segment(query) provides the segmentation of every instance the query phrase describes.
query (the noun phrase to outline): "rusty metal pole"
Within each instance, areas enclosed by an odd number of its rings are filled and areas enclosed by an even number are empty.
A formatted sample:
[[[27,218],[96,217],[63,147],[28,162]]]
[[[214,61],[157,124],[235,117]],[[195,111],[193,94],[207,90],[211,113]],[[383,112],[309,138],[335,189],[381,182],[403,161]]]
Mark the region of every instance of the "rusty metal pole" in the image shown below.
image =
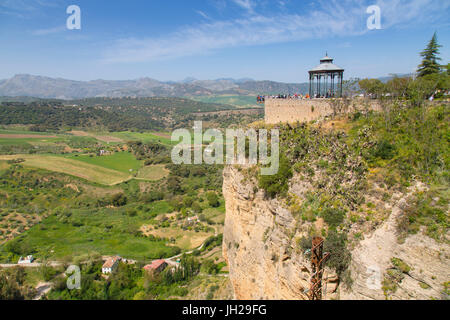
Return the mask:
[[[312,240],[311,259],[312,271],[311,279],[310,296],[310,300],[321,300],[321,291],[322,287],[321,280],[322,276],[321,275],[321,268],[320,263],[323,257],[323,238],[319,237],[314,237]]]
[[[323,267],[323,263],[330,255],[330,253],[323,254],[323,247],[324,239],[321,237],[313,237],[312,242],[311,256],[311,260],[312,270],[310,292],[309,290],[310,296],[310,300],[322,300],[322,278],[324,269]]]

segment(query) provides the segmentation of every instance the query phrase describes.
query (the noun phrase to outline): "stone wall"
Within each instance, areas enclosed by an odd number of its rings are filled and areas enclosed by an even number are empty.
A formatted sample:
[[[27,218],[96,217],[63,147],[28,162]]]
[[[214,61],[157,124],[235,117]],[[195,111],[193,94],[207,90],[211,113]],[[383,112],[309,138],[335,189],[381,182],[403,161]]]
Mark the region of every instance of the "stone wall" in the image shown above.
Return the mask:
[[[265,104],[265,122],[269,124],[275,124],[281,122],[285,123],[306,122],[314,120],[318,120],[333,114],[332,101],[331,99],[306,99],[302,100],[298,99],[266,99]],[[354,99],[351,104],[349,110],[353,110],[357,106],[362,108],[366,105],[375,110],[381,110],[380,106],[377,100],[372,100]]]

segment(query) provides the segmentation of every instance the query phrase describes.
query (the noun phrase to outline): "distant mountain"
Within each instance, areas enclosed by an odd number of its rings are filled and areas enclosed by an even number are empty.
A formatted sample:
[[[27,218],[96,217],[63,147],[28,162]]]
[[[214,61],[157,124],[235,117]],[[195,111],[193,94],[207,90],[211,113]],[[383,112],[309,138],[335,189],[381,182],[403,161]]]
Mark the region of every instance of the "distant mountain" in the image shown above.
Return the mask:
[[[400,78],[407,77],[412,77],[415,75],[412,73],[408,73],[410,74],[390,74],[389,76],[377,78],[384,83],[386,83],[387,82],[395,77],[402,77]]]
[[[0,96],[19,97],[28,97],[62,99],[68,100],[95,97],[117,98],[124,97],[195,97],[202,96],[235,95],[282,94],[307,93],[309,89],[309,83],[284,83],[272,81],[258,81],[248,78],[239,79],[225,78],[213,80],[200,80],[190,77],[178,82],[173,81],[163,82],[150,78],[142,78],[134,80],[107,80],[79,81],[22,74],[0,81]],[[392,79],[393,75],[379,79],[384,82]],[[410,74],[396,76],[411,76]]]
[[[120,97],[184,97],[205,96],[226,94],[235,95],[251,95],[275,93],[285,93],[306,92],[308,84],[291,84],[269,81],[257,81],[247,78],[237,80],[233,79],[199,80],[190,77],[178,82],[163,82],[149,78],[142,78],[134,80],[107,80],[77,81],[58,78],[20,74],[8,79],[0,80],[0,96],[19,97],[29,97],[61,99],[80,99],[90,97],[107,97],[111,98]]]
[[[246,81],[239,84],[239,88],[250,92],[267,93],[278,93],[287,94],[302,93],[306,93],[309,89],[309,83],[283,83],[271,81]]]

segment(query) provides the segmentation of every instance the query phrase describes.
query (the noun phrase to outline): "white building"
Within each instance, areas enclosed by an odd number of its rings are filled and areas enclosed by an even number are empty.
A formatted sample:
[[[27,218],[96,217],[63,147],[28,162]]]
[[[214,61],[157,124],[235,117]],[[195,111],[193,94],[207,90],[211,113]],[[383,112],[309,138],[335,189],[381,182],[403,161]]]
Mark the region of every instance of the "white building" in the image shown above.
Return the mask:
[[[33,262],[34,261],[34,257],[31,255],[30,255],[25,258],[21,257],[19,259],[18,264],[29,264]]]
[[[117,268],[121,259],[119,256],[115,256],[107,259],[105,263],[103,264],[102,269],[102,273],[105,274],[109,274],[115,271]]]

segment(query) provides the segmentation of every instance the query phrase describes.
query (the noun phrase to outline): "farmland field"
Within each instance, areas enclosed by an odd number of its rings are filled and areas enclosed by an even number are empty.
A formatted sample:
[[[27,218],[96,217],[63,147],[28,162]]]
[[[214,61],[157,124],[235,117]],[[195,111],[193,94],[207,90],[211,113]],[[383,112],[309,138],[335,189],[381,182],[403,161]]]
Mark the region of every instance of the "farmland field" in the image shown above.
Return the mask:
[[[113,185],[131,179],[130,174],[85,162],[62,157],[61,156],[45,155],[7,155],[9,156],[0,155],[0,160],[12,160],[20,158],[25,160],[22,165],[48,170],[56,172],[63,173],[84,179],[101,184],[108,185]]]
[[[175,143],[171,142],[171,134],[169,133],[155,133],[147,132],[143,133],[135,132],[123,131],[125,132],[118,132],[110,133],[112,136],[117,137],[123,140],[128,141],[141,141],[145,143],[152,142],[159,142],[166,145],[172,145]]]
[[[146,180],[155,181],[162,179],[168,176],[169,172],[165,167],[165,165],[153,165],[151,166],[147,166],[140,169],[137,176],[138,179],[142,179]]]
[[[117,152],[112,155],[98,156],[82,155],[76,156],[74,155],[67,158],[73,160],[74,160],[98,166],[105,168],[119,171],[123,173],[127,173],[134,172],[138,171],[141,166],[141,161],[136,160],[136,159],[131,153],[127,152]]]
[[[145,216],[139,215],[132,217],[126,216],[122,210],[104,209],[94,213],[90,211],[74,210],[67,221],[59,217],[51,216],[27,232],[26,236],[23,241],[24,245],[34,248],[38,256],[49,255],[54,259],[62,258],[69,255],[78,255],[97,252],[106,255],[113,255],[117,254],[135,259],[151,259],[169,255],[176,252],[171,247],[167,247],[164,240],[154,241],[140,237],[135,237],[131,234],[143,220]]]
[[[210,103],[217,103],[231,105],[235,106],[239,108],[254,107],[258,106],[255,96],[226,95],[221,95],[217,96],[204,96],[194,97],[193,99],[201,102]]]

